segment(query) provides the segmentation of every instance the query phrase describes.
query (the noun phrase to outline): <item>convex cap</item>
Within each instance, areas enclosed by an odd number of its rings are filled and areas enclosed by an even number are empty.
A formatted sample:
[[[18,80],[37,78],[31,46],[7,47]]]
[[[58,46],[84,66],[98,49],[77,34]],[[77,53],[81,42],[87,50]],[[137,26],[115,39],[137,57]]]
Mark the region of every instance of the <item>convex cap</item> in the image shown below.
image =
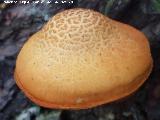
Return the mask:
[[[95,11],[86,9],[69,9],[71,10],[66,10],[57,14],[52,18],[49,21],[41,30],[29,38],[22,48],[17,58],[16,64],[15,75],[16,82],[25,94],[34,102],[42,106],[50,108],[77,109],[81,109],[88,108],[114,101],[123,97],[127,96],[139,88],[149,76],[152,68],[152,61],[149,44],[147,39],[141,32],[130,26],[110,19],[107,17]]]

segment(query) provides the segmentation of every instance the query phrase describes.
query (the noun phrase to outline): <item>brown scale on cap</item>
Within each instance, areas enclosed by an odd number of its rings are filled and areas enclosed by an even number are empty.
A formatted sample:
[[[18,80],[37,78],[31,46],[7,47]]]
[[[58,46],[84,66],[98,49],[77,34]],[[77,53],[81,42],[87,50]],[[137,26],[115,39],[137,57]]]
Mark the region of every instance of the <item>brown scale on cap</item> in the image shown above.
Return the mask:
[[[86,9],[71,9],[58,13],[38,32],[29,38],[21,50],[17,58],[15,73],[15,78],[18,85],[29,98],[36,103],[42,106],[50,108],[79,109],[89,108],[95,106],[113,101],[121,98],[127,96],[139,88],[144,82],[150,74],[152,66],[152,59],[148,42],[145,36],[139,31],[132,27],[110,19],[95,11]]]

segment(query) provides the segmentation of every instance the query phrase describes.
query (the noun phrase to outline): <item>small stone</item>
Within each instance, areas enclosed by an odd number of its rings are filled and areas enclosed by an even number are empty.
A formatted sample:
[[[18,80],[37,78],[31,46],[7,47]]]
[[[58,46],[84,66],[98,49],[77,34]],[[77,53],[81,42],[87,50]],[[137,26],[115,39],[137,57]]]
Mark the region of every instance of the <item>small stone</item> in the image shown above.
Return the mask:
[[[23,111],[22,112],[19,116],[16,117],[16,120],[31,120],[31,116],[33,115],[37,116],[40,112],[40,109],[37,105],[36,107],[32,107],[27,109]]]
[[[105,115],[106,120],[115,120],[115,116],[114,113],[110,112]]]
[[[123,112],[123,114],[122,112],[123,116],[128,117],[132,115],[132,113],[130,112]]]

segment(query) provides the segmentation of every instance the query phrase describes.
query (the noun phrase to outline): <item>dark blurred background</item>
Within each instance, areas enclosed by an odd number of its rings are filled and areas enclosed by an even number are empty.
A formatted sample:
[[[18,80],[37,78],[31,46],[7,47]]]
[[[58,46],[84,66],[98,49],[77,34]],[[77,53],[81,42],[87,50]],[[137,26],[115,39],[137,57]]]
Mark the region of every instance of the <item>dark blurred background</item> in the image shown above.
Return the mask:
[[[61,0],[57,0],[58,3],[54,0],[49,4],[46,2],[50,0],[38,0],[43,3],[34,4],[37,1],[31,0],[22,0],[26,1],[26,4],[20,0],[16,0],[18,3],[4,3],[7,2],[11,2],[14,0],[0,0],[0,120],[160,120],[160,0],[66,0],[66,3],[62,3]],[[15,64],[16,57],[20,49],[24,43],[31,35],[35,33],[53,16],[57,13],[66,9],[77,8],[75,7],[80,7],[93,9],[100,12],[105,15],[111,18],[133,26],[142,31],[148,38],[150,43],[152,54],[154,61],[154,67],[152,72],[146,83],[133,95],[123,100],[117,102],[104,105],[96,107],[91,109],[74,111],[72,110],[54,110],[46,109],[36,105],[26,98],[16,85],[14,80],[13,75]]]

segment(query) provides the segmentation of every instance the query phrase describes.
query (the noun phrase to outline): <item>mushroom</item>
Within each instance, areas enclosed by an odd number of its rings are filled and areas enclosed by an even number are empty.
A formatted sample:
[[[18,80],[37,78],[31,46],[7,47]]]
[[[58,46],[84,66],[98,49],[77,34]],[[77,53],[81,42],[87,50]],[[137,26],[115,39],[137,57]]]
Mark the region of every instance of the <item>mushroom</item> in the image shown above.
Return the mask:
[[[41,106],[49,108],[72,109],[84,109],[93,107],[120,99],[129,95],[138,89],[147,79],[152,69],[152,58],[148,41],[144,34],[130,26],[111,19],[95,11],[87,9],[78,8],[74,9],[66,10],[57,14],[52,18],[49,21],[42,29],[30,37],[28,41],[23,46],[17,58],[14,76],[17,84],[24,93],[28,97],[34,102]]]

